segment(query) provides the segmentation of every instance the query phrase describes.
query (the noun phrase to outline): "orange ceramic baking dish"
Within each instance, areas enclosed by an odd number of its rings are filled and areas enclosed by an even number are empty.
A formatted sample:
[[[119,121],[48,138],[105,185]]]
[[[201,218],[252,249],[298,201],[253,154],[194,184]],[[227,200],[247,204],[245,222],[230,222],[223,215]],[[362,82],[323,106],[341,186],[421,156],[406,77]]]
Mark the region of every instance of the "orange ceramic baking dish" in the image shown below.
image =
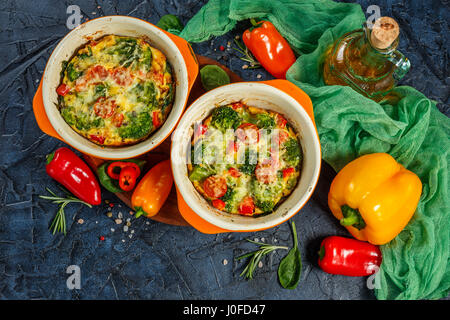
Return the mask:
[[[40,129],[46,133],[65,142],[83,153],[102,159],[122,159],[135,157],[153,149],[168,137],[176,126],[185,108],[190,91],[198,73],[198,62],[188,42],[181,38],[167,32],[144,20],[126,16],[107,16],[88,21],[70,32],[61,40],[52,53],[48,61],[40,84],[33,100],[33,110]],[[91,142],[77,133],[65,122],[58,109],[57,104],[58,97],[56,90],[60,82],[61,63],[70,59],[77,49],[91,40],[96,39],[109,34],[122,36],[143,37],[154,47],[162,51],[173,68],[176,83],[174,100],[172,109],[163,125],[147,139],[134,145],[121,147],[108,147],[100,146]]]
[[[259,82],[243,82],[226,85],[207,92],[191,104],[181,119],[172,137],[171,155],[172,169],[178,197],[178,207],[185,220],[195,228],[203,233],[244,232],[261,230],[271,228],[291,218],[304,206],[311,196],[316,186],[319,176],[321,165],[321,151],[319,138],[315,125],[312,103],[308,95],[299,88],[287,80],[272,80]],[[242,101],[248,105],[275,111],[283,115],[293,127],[298,136],[303,152],[303,161],[300,179],[297,185],[290,195],[272,213],[262,216],[252,217],[233,214],[218,210],[211,206],[197,191],[188,177],[187,160],[187,152],[190,152],[191,140],[194,124],[206,118],[216,106],[227,104],[238,101]]]

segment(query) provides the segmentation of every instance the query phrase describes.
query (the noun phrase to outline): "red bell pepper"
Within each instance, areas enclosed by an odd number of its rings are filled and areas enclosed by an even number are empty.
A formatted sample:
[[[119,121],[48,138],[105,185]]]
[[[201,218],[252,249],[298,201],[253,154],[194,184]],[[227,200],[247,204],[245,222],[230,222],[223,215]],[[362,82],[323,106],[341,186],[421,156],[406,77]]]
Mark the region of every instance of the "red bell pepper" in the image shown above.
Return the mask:
[[[96,177],[86,163],[68,148],[62,147],[47,156],[47,160],[46,171],[48,175],[60,183],[79,199],[93,205],[99,205],[101,202],[101,190]]]
[[[323,271],[332,274],[336,274],[348,276],[365,276],[373,274],[377,271],[382,261],[382,254],[378,247],[370,243],[348,238],[336,236],[331,236],[324,239],[322,242],[319,253],[319,260],[318,262]]]
[[[243,42],[265,69],[276,78],[285,79],[287,70],[289,69],[296,60],[294,53],[287,42],[270,21],[263,21],[257,22],[253,19],[250,19],[253,27],[247,30],[243,34]]]
[[[64,96],[71,90],[70,87],[63,83],[59,86],[58,87],[56,91],[57,91],[58,95],[63,96]]]

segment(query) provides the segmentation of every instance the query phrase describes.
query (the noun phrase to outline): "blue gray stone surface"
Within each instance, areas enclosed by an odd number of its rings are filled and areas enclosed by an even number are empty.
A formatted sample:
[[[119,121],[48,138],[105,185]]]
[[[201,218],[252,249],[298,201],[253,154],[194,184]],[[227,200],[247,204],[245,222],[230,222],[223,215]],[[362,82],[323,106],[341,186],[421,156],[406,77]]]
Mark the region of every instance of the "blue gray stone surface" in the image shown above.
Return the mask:
[[[257,269],[255,279],[248,281],[238,277],[244,266],[233,259],[242,253],[254,249],[253,245],[246,242],[247,238],[291,246],[292,241],[289,224],[285,223],[272,229],[254,233],[201,234],[191,227],[176,227],[141,218],[136,221],[129,213],[129,209],[111,194],[103,190],[103,197],[116,205],[112,208],[105,204],[91,209],[78,205],[71,205],[66,210],[68,232],[66,236],[51,234],[47,229],[58,207],[38,197],[48,186],[56,192],[58,184],[45,174],[45,155],[65,144],[40,132],[32,112],[32,100],[48,58],[58,42],[69,30],[66,26],[68,5],[75,4],[80,7],[85,20],[105,15],[129,15],[156,23],[163,14],[177,14],[185,24],[206,1],[153,0],[123,1],[114,0],[50,1],[2,0],[0,6],[0,299],[298,299],[375,299],[374,293],[366,287],[366,279],[330,275],[323,272],[317,266],[317,252],[322,238],[331,235],[349,235],[330,214],[326,202],[328,189],[334,173],[324,164],[319,184],[312,198],[299,214],[295,216],[303,262],[303,271],[300,284],[295,290],[285,290],[279,285],[276,272],[279,261],[286,252],[278,252],[264,259],[262,267]],[[398,20],[401,30],[400,50],[411,60],[412,68],[401,83],[413,86],[438,102],[439,109],[449,117],[449,9],[447,1],[393,0],[360,0],[363,9],[375,4],[380,6],[382,15],[392,16]],[[237,28],[229,34],[201,44],[193,44],[194,52],[216,59],[247,80],[271,79],[263,69],[245,70],[234,50],[218,50],[246,28],[246,23],[239,23]],[[77,264],[81,270],[81,289],[69,290],[66,285],[66,267]],[[123,223],[119,225],[113,220],[123,214]],[[123,228],[128,217],[131,223],[126,233]]]

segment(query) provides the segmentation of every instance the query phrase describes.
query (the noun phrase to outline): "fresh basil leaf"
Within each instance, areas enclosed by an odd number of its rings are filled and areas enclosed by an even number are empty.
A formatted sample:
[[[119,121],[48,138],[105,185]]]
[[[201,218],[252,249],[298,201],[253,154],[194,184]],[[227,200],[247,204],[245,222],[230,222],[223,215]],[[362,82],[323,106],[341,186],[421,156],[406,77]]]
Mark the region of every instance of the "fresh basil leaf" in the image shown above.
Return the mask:
[[[227,73],[223,69],[218,66],[214,65],[206,65],[200,70],[201,80],[204,89],[208,91],[220,86],[225,85],[230,83],[230,79]]]
[[[284,288],[289,289],[295,289],[297,286],[300,279],[302,267],[301,256],[298,246],[297,235],[294,222],[292,222],[292,231],[294,239],[294,247],[289,251],[288,255],[284,257],[281,261],[279,265],[278,272],[278,276],[280,283]]]
[[[170,30],[176,30],[180,32],[184,29],[184,25],[183,24],[177,16],[171,14],[167,14],[162,17],[161,18],[157,24],[158,27],[165,30],[170,32]]]

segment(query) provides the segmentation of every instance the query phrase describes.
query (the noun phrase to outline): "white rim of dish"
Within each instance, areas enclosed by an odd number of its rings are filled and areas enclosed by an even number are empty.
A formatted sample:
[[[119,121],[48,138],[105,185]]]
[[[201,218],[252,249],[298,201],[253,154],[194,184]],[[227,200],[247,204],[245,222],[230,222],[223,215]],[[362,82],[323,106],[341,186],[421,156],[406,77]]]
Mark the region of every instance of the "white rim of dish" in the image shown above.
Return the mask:
[[[106,16],[90,20],[70,31],[56,46],[47,62],[43,76],[42,92],[45,111],[52,126],[65,142],[74,148],[84,153],[104,159],[122,159],[135,157],[151,150],[168,138],[180,119],[188,99],[188,76],[186,63],[180,51],[174,42],[163,32],[148,22],[137,18],[125,16]],[[181,62],[183,70],[182,69],[176,80],[178,84],[176,90],[182,90],[182,98],[178,103],[183,105],[175,107],[175,99],[171,110],[163,126],[153,133],[145,140],[134,145],[122,147],[103,147],[95,144],[77,133],[67,124],[58,111],[59,119],[49,115],[55,114],[54,109],[55,107],[47,94],[50,90],[47,76],[50,71],[59,72],[61,61],[56,60],[64,46],[70,46],[70,40],[76,33],[93,24],[98,24],[103,22],[104,19],[111,23],[122,21],[139,25],[143,28],[148,28],[167,44],[168,44]],[[76,134],[83,138],[83,142],[78,141],[72,137],[68,128]],[[73,52],[77,49],[78,48],[73,48]],[[179,79],[180,75],[183,79]]]
[[[188,108],[182,117],[176,129],[173,134],[173,141],[171,149],[171,161],[174,180],[179,191],[187,205],[199,216],[206,221],[218,227],[232,231],[248,231],[268,229],[288,220],[298,212],[306,203],[312,195],[319,179],[321,164],[321,152],[320,143],[316,129],[311,119],[299,102],[289,95],[279,89],[264,83],[252,82],[242,82],[225,85],[208,92],[199,98],[192,104]],[[235,220],[246,219],[253,219],[252,223],[238,223],[233,219],[221,219],[217,217],[224,214],[220,211],[208,204],[207,208],[193,197],[191,197],[192,192],[198,193],[189,179],[182,171],[176,169],[180,160],[175,156],[181,148],[187,148],[182,143],[182,138],[176,135],[185,135],[185,130],[191,126],[197,119],[192,120],[193,113],[195,113],[196,106],[200,105],[202,101],[210,96],[217,95],[233,86],[236,87],[248,86],[249,89],[260,86],[269,90],[273,90],[278,94],[288,101],[290,105],[298,107],[297,110],[306,121],[307,130],[312,132],[314,149],[306,151],[311,154],[313,152],[317,160],[312,177],[305,192],[301,196],[299,200],[288,211],[288,212],[277,217],[273,216],[271,223],[264,222],[260,222],[255,218],[238,216]],[[190,184],[190,190],[185,190],[186,178]],[[275,214],[280,209],[278,208],[274,212],[266,216],[267,217]]]

